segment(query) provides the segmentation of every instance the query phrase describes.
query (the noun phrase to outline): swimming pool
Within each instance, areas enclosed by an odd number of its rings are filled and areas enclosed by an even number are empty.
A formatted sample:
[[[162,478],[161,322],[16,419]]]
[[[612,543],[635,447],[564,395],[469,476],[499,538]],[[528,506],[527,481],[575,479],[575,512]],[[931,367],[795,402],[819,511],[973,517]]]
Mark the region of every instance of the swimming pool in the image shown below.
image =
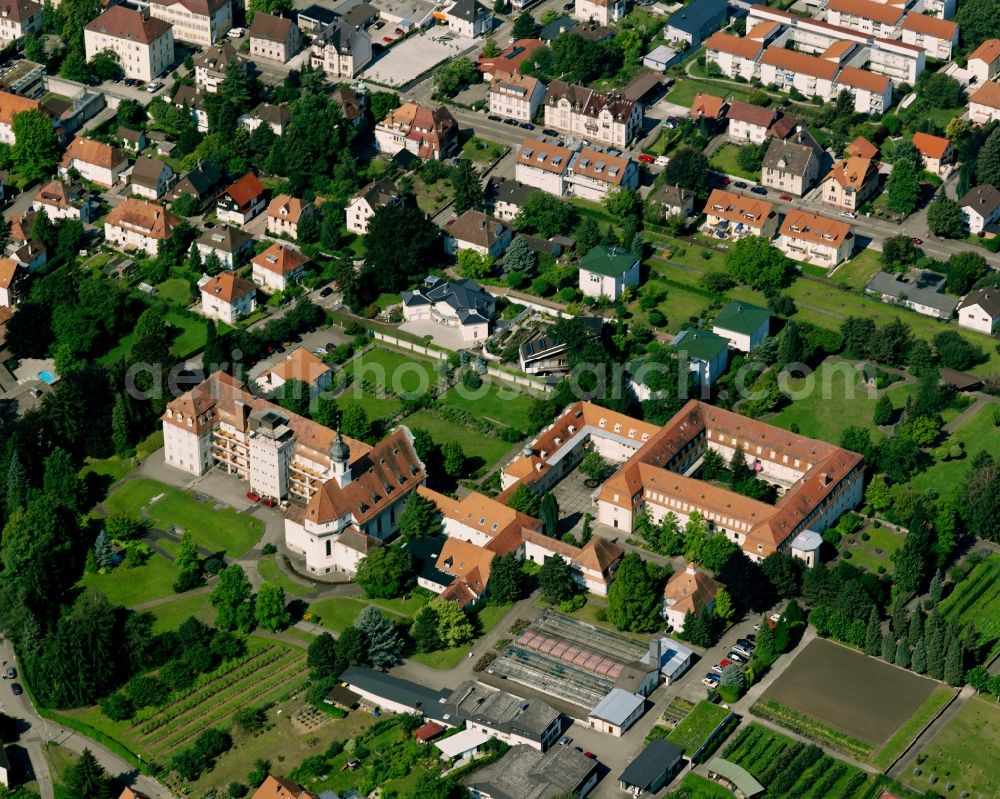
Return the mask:
[[[48,370],[41,370],[38,374],[38,379],[44,382],[49,385],[53,384],[59,379],[55,374]]]

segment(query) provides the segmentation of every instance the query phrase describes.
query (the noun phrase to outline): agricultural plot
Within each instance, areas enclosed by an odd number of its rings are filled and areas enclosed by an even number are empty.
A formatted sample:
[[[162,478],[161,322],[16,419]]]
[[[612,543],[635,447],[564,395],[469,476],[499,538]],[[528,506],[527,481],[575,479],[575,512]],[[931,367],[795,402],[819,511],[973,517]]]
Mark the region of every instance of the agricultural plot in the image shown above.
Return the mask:
[[[519,430],[526,430],[529,426],[528,416],[533,403],[532,397],[504,384],[486,380],[481,389],[473,392],[456,386],[447,392],[440,400],[443,404],[487,420]]]
[[[392,395],[397,397],[420,396],[435,392],[441,379],[435,363],[411,355],[397,352],[381,347],[373,347],[344,365],[344,369],[353,381],[346,394],[350,396],[357,388],[375,396]]]
[[[810,642],[768,689],[752,710],[753,714],[769,719],[821,744],[833,747],[862,759],[867,759],[895,733],[924,703],[937,685],[935,681],[898,668],[827,640],[817,639]]]
[[[958,584],[953,592],[942,604],[941,609],[943,614],[947,619],[963,628],[971,621],[980,635],[991,640],[1000,639],[1000,555],[991,554],[971,571],[964,581]]]
[[[769,799],[860,799],[868,795],[874,781],[873,776],[855,767],[824,754],[819,747],[799,743],[754,723],[743,728],[740,733],[724,750],[722,757],[744,768],[766,788]]]
[[[210,727],[228,727],[235,713],[245,707],[265,705],[282,697],[304,684],[307,674],[306,651],[282,643],[251,638],[249,652],[243,658],[229,663],[162,708],[141,712],[132,721],[113,723],[96,707],[68,711],[67,715],[88,724],[121,742],[148,762],[165,763],[178,751],[189,745],[201,732]]]

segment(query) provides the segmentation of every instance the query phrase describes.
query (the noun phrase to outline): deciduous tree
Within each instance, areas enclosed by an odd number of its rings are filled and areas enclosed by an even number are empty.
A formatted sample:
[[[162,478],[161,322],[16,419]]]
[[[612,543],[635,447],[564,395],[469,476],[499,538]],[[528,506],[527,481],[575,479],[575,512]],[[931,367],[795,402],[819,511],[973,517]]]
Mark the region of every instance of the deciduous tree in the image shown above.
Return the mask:
[[[927,217],[928,227],[932,234],[949,239],[960,239],[964,237],[963,218],[960,206],[942,193],[928,205]]]
[[[398,547],[376,547],[358,562],[355,581],[362,586],[369,597],[374,598],[391,599],[401,595],[413,584],[414,576],[412,556],[408,552]]]
[[[641,632],[655,629],[659,621],[659,611],[661,600],[656,580],[651,576],[644,561],[635,552],[630,552],[623,558],[614,582],[609,590],[607,615],[609,620],[620,630]]]
[[[59,158],[60,148],[59,139],[51,120],[46,114],[39,110],[28,110],[14,114],[12,128],[15,141],[11,148],[11,155],[16,171],[27,181],[36,181],[52,173]]]
[[[254,627],[254,619],[252,603],[253,595],[252,586],[243,568],[233,563],[220,573],[218,583],[210,594],[210,602],[216,609],[216,625],[225,630],[238,630],[249,633]]]
[[[437,633],[442,645],[449,648],[459,646],[466,643],[474,637],[474,629],[464,609],[454,602],[441,599],[435,599],[430,603],[434,608],[438,621]]]
[[[730,249],[726,257],[726,265],[730,275],[736,280],[752,288],[764,291],[776,291],[786,284],[790,271],[790,263],[785,254],[772,245],[767,239],[759,236],[747,236],[738,240]]]

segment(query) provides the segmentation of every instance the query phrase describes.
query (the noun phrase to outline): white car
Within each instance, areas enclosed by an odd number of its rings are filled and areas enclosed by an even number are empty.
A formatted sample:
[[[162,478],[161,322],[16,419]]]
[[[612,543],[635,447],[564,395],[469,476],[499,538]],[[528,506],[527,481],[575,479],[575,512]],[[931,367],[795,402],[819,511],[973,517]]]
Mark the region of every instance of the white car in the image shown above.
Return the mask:
[[[852,219],[856,218],[857,214],[854,212],[849,211],[845,211],[841,213],[841,216]]]
[[[705,685],[710,688],[714,688],[719,684],[720,680],[718,676],[714,674],[711,674],[704,677],[701,682]]]
[[[734,645],[732,652],[742,658],[748,659],[752,657],[752,653],[745,648],[739,645]],[[732,659],[732,654],[730,656]]]
[[[154,93],[161,88],[160,84],[156,82],[152,82],[147,85],[146,90],[149,93]]]
[[[658,166],[667,166],[669,162],[669,158],[665,155],[661,155],[656,158],[654,163]]]
[[[227,36],[234,39],[239,38],[243,36],[245,32],[244,28],[238,27],[236,28],[232,28],[227,32]]]
[[[781,614],[779,613],[774,613],[769,616],[770,621],[775,623],[779,622],[781,618]]]

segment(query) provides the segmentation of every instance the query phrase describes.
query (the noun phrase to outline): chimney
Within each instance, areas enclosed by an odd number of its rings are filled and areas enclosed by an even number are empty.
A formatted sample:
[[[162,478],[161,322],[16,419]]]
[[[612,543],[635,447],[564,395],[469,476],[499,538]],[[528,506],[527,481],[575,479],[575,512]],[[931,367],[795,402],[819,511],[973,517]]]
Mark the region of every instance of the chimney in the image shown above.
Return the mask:
[[[650,641],[649,653],[652,664],[654,664],[658,668],[661,661],[662,645],[661,638],[658,636]]]

